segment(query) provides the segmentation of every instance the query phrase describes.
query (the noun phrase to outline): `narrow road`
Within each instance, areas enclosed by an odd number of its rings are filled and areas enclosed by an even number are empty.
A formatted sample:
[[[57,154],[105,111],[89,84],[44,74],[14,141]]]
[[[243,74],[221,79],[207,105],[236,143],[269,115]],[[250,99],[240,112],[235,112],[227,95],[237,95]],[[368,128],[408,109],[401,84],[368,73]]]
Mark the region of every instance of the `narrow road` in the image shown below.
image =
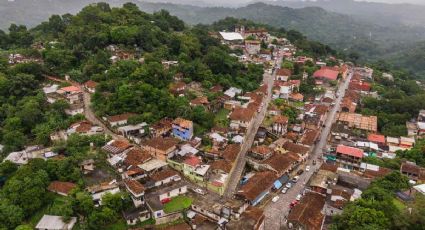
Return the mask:
[[[347,89],[353,73],[350,73],[345,80],[345,81],[340,84],[337,91],[339,96],[335,101],[335,106],[328,112],[327,118],[325,122],[325,126],[320,134],[318,143],[315,146],[310,156],[305,165],[310,165],[311,168],[309,172],[304,172],[300,177],[298,182],[284,194],[280,193],[279,195],[280,199],[276,203],[270,202],[264,209],[265,214],[266,218],[265,223],[265,229],[272,230],[282,229],[282,225],[283,227],[285,222],[285,218],[289,213],[289,206],[291,202],[295,200],[296,196],[302,192],[306,184],[315,171],[319,169],[322,161],[317,161],[316,165],[312,165],[312,160],[320,158],[324,148],[326,148],[327,140],[331,130],[331,127],[336,117],[337,112],[339,111],[342,100],[345,94],[345,90]]]
[[[48,79],[57,82],[68,83],[79,88],[83,93],[84,113],[86,119],[92,123],[103,128],[105,134],[110,135],[113,139],[118,140],[126,140],[124,137],[116,134],[111,130],[99,119],[97,117],[91,107],[91,97],[90,93],[86,92],[81,84],[78,83],[73,81],[69,81],[55,77],[49,76],[44,76]]]
[[[268,86],[267,91],[267,95],[263,99],[263,105],[259,113],[255,117],[251,123],[248,128],[242,145],[241,150],[236,159],[236,162],[233,167],[229,177],[228,182],[223,195],[226,198],[231,199],[237,187],[243,172],[246,162],[246,154],[251,147],[253,143],[258,129],[262,123],[266,115],[267,111],[268,104],[270,103],[272,95],[272,90],[276,73],[276,70],[271,74],[265,72],[263,75],[263,84],[266,84]],[[280,66],[283,57],[279,56],[277,58],[277,66]]]
[[[84,100],[84,114],[87,120],[94,124],[103,128],[105,134],[109,135],[115,140],[127,140],[124,137],[116,134],[111,130],[110,130],[108,126],[107,126],[99,119],[97,117],[91,107],[91,94],[83,90]]]

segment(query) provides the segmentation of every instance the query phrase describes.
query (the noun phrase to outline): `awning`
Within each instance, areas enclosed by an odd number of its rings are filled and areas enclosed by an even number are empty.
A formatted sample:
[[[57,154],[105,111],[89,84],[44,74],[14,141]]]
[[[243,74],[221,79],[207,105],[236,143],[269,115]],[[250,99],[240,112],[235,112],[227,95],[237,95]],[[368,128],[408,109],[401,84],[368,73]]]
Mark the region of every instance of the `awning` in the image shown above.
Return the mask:
[[[278,188],[282,187],[282,183],[278,180],[277,179],[274,183],[275,190],[276,189],[280,189]]]

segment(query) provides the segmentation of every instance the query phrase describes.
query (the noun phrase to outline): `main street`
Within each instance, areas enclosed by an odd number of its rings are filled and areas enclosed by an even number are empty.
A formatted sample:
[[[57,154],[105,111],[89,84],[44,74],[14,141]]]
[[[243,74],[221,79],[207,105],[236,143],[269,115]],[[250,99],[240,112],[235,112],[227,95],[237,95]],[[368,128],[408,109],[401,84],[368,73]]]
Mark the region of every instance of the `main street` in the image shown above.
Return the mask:
[[[234,194],[239,182],[246,164],[246,154],[251,147],[253,143],[258,129],[262,123],[266,115],[267,111],[268,104],[270,103],[272,95],[272,90],[276,74],[276,70],[271,74],[265,72],[263,75],[263,84],[267,84],[267,94],[263,101],[263,105],[259,113],[255,116],[253,120],[249,126],[246,133],[243,144],[241,146],[241,150],[236,159],[236,162],[233,167],[229,177],[227,185],[225,191],[223,195],[226,198],[232,198]],[[276,65],[274,66],[280,67],[283,58],[279,55],[276,59]]]
[[[290,208],[289,207],[290,203],[295,200],[296,196],[301,193],[305,189],[305,185],[308,181],[315,171],[319,169],[321,165],[322,160],[316,160],[317,164],[312,166],[312,161],[316,159],[320,158],[324,148],[326,149],[327,139],[331,130],[331,127],[335,119],[337,113],[340,109],[340,106],[346,90],[348,86],[353,73],[350,73],[345,80],[339,86],[337,92],[338,98],[336,98],[334,107],[330,110],[327,116],[325,123],[325,127],[323,128],[318,141],[305,165],[310,165],[311,169],[307,172],[304,172],[300,177],[297,183],[284,194],[279,193],[280,198],[276,203],[270,202],[264,209],[266,218],[265,223],[265,229],[272,230],[282,229],[285,222],[285,218],[289,213]]]

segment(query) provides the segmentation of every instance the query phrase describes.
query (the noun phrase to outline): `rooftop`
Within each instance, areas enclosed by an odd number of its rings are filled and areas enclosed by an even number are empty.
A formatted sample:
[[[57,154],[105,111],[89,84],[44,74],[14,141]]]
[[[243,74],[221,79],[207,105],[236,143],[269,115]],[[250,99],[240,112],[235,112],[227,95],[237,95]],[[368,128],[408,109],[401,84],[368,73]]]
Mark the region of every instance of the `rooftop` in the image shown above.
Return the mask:
[[[336,151],[338,153],[340,153],[346,155],[353,156],[358,158],[362,158],[363,156],[363,150],[356,148],[343,145],[338,145]]]
[[[265,171],[263,172],[259,172],[249,179],[247,183],[241,186],[240,190],[236,193],[239,195],[243,197],[248,200],[252,201],[257,198],[260,194],[269,189],[270,189],[276,179],[277,178],[273,172],[269,171]]]
[[[301,202],[292,209],[288,216],[288,222],[298,222],[306,228],[304,229],[315,230],[320,230],[324,216],[321,212],[325,203],[325,197],[319,194],[315,193],[308,193],[302,198]]]

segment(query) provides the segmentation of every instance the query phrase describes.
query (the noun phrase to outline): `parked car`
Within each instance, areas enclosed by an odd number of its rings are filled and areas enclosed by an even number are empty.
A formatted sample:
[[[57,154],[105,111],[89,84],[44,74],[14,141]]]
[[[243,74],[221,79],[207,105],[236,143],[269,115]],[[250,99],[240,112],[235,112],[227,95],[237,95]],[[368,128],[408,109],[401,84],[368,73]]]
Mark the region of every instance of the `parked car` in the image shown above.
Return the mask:
[[[301,200],[302,196],[302,194],[298,194],[296,197],[296,200],[299,201]]]
[[[305,170],[306,172],[310,171],[310,166],[308,166],[310,165],[306,166]]]
[[[207,193],[203,190],[199,188],[192,188],[192,192],[193,190],[194,192],[199,194],[202,195],[206,195]]]
[[[292,180],[292,182],[296,183],[299,179],[299,176],[295,176]]]
[[[286,194],[288,190],[288,188],[286,187],[284,188],[283,188],[281,192],[284,194]]]
[[[316,165],[316,160],[313,160],[313,165]]]
[[[292,187],[292,183],[288,182],[286,185],[286,189],[287,187],[288,189]]]
[[[297,175],[300,175],[305,171],[301,169],[297,171]]]
[[[289,207],[292,208],[299,203],[297,202],[299,201],[295,200],[291,202]]]
[[[278,201],[280,197],[278,196],[276,196],[272,198],[272,202],[274,202],[274,203]]]

